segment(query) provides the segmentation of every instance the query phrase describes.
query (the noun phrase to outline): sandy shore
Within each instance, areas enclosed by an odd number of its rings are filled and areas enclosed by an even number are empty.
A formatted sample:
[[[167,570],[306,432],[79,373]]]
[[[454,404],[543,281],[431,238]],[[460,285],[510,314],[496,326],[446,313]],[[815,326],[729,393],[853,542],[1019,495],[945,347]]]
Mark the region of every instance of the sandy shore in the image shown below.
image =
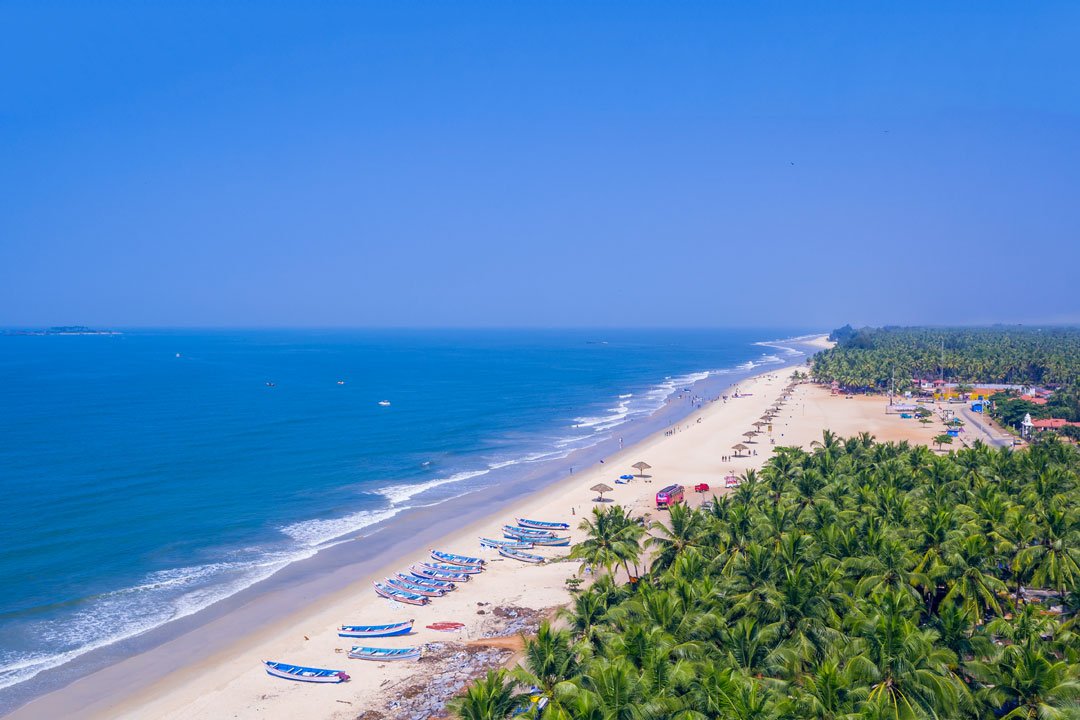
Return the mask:
[[[425,607],[405,606],[376,597],[370,582],[425,558],[419,553],[404,558],[388,555],[386,567],[339,592],[313,600],[297,612],[259,628],[220,651],[131,693],[79,704],[82,717],[193,718],[356,718],[373,711],[385,717],[410,717],[405,711],[386,706],[401,694],[430,685],[435,677],[449,678],[440,687],[446,692],[463,683],[479,666],[507,660],[514,642],[485,640],[486,636],[514,634],[533,626],[540,615],[570,601],[565,581],[579,570],[577,562],[552,562],[539,566],[519,564],[479,547],[478,536],[500,537],[500,526],[518,516],[571,522],[574,543],[582,538],[575,524],[593,508],[591,487],[601,481],[616,488],[608,497],[638,513],[656,515],[652,499],[661,486],[678,481],[690,490],[697,482],[722,487],[724,475],[762,465],[776,445],[810,446],[826,427],[843,436],[869,431],[879,439],[927,442],[939,431],[937,424],[925,425],[884,413],[885,399],[878,397],[843,398],[811,385],[800,385],[769,432],[748,445],[758,454],[723,461],[745,432],[777,398],[795,367],[786,367],[746,380],[737,385],[742,397],[709,403],[677,425],[521,500],[513,509],[468,525],[432,545],[451,552],[487,558],[489,570]],[[437,643],[421,662],[394,664],[348,660],[344,654],[353,643],[335,635],[340,623],[380,623],[416,618],[416,632],[408,637],[365,642],[370,645],[398,647]],[[37,699],[11,715],[15,718],[58,717],[70,710],[73,698],[97,681],[115,682],[118,675],[168,651],[167,645],[102,671],[109,679],[92,674],[63,689]],[[346,670],[353,681],[338,685],[292,683],[267,676],[259,664],[265,659]],[[650,476],[617,486],[613,481],[641,459],[652,465]],[[435,621],[465,622],[464,630],[449,635],[424,628]],[[535,551],[554,560],[568,554],[565,547]],[[687,492],[691,504],[699,504],[705,496]]]

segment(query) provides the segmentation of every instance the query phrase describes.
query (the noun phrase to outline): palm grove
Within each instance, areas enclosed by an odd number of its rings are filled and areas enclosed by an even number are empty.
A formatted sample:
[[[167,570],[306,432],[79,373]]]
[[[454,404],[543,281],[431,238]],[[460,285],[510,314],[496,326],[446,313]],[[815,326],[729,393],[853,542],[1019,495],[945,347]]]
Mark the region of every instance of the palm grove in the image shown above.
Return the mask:
[[[1023,451],[995,450],[979,445],[943,456],[921,446],[876,443],[867,435],[844,440],[827,433],[810,451],[781,447],[760,472],[748,471],[741,487],[702,510],[675,506],[666,522],[647,525],[616,507],[595,510],[582,525],[589,537],[573,549],[572,558],[604,570],[554,625],[543,625],[516,670],[491,672],[452,704],[456,716],[476,720],[540,714],[519,692],[527,688],[547,699],[543,718],[594,720],[844,718],[1080,718],[1080,640],[1072,620],[1080,569],[1080,516],[1077,506],[1080,452],[1053,439]],[[644,573],[636,585],[616,581],[628,573]]]

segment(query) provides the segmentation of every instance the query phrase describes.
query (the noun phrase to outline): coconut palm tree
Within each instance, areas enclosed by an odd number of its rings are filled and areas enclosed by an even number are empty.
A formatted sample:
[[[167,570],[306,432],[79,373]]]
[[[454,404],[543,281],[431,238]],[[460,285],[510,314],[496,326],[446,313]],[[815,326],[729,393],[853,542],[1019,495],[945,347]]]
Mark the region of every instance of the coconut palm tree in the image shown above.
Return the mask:
[[[1010,719],[1075,718],[1080,717],[1080,682],[1077,678],[1078,667],[1049,656],[1039,648],[1025,644],[1004,647],[992,662],[969,662],[968,669],[984,685],[979,694],[986,708],[996,716]]]
[[[511,717],[528,703],[530,696],[515,691],[515,684],[505,670],[490,670],[484,677],[478,679],[468,686],[463,694],[447,702],[447,706],[460,720],[504,720]]]

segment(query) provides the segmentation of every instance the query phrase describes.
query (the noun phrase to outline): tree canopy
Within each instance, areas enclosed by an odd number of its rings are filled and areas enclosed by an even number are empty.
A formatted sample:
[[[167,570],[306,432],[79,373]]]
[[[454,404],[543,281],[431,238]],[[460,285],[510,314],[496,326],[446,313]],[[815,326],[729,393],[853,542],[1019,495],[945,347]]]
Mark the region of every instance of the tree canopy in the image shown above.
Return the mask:
[[[536,703],[524,699],[515,708],[524,717],[611,720],[791,720],[1037,718],[1080,718],[1080,641],[1073,618],[1080,578],[1080,450],[1053,440],[1018,451],[976,445],[941,456],[922,446],[876,443],[867,435],[844,440],[830,434],[810,452],[786,447],[730,495],[714,499],[705,510],[680,507],[667,524],[644,527],[619,507],[598,508],[582,526],[590,536],[575,554],[603,569],[592,586],[578,593],[556,629],[546,626],[528,644],[520,671],[484,680],[477,706],[506,708],[502,699],[528,687],[547,707],[539,716]],[[652,560],[637,583],[621,585],[614,580],[618,569]],[[510,715],[477,714],[459,702],[459,717],[495,719]]]

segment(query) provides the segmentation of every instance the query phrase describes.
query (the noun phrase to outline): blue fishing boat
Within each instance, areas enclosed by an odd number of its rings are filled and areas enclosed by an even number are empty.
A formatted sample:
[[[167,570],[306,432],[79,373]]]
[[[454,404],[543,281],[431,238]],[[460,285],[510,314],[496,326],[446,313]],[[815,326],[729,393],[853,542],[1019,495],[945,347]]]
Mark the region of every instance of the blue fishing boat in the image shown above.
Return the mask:
[[[555,547],[570,546],[570,537],[566,537],[540,538],[535,538],[531,540],[531,543],[536,546],[546,546]]]
[[[447,580],[437,580],[416,575],[412,573],[406,573],[398,572],[395,577],[406,582],[412,583],[430,588],[437,588],[448,592],[456,589],[455,583]]]
[[[458,573],[467,575],[480,574],[484,569],[480,566],[458,565],[445,564],[430,562],[422,562],[420,565],[431,569],[443,572]]]
[[[545,562],[545,558],[541,556],[527,553],[522,551],[505,548],[499,548],[498,553],[505,557],[528,563],[537,564],[541,564]]]
[[[525,528],[545,530],[565,530],[571,527],[568,523],[558,522],[551,522],[527,519],[523,518],[516,519],[518,526]]]
[[[409,660],[420,659],[422,652],[422,647],[392,648],[381,648],[353,646],[348,654],[348,658],[375,661],[390,661]]]
[[[392,587],[376,582],[374,585],[376,593],[382,597],[398,602],[415,605],[427,605],[430,601],[428,597],[407,591]]]
[[[385,583],[390,587],[412,593],[429,597],[441,597],[445,595],[446,591],[439,588],[428,587],[399,579],[395,578],[385,578]]]
[[[402,622],[380,625],[344,625],[339,628],[337,636],[351,638],[371,638],[407,635],[412,631],[414,621],[410,620]]]
[[[264,661],[266,672],[272,676],[296,681],[318,683],[339,683],[348,681],[350,677],[347,673],[338,670],[307,667],[272,661]]]
[[[539,530],[507,525],[503,525],[503,532],[504,536],[509,537],[531,538],[536,537],[554,537],[554,532],[547,530]]]
[[[486,561],[479,558],[457,555],[432,549],[430,552],[432,559],[442,562],[462,566],[483,566]]]
[[[498,540],[486,538],[480,538],[480,543],[482,547],[497,549],[501,547],[505,547],[513,549],[526,550],[532,549],[533,545],[532,542],[513,540]]]
[[[459,572],[452,572],[433,569],[424,564],[418,564],[413,566],[409,569],[412,573],[424,578],[439,580],[458,582],[465,582],[469,580],[469,575]]]

